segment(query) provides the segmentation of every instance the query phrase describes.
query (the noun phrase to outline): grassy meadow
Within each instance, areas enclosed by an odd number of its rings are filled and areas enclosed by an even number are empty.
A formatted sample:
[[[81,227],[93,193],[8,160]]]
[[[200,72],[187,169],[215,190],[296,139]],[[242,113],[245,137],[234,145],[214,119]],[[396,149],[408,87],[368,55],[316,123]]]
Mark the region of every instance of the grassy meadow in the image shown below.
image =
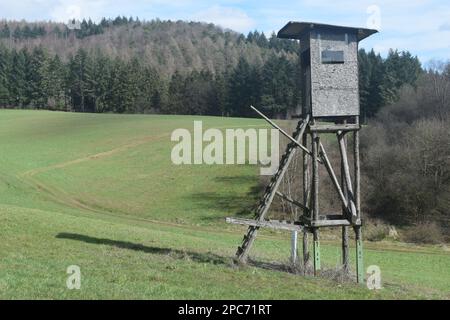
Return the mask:
[[[364,286],[351,283],[340,284],[325,278],[306,277],[266,268],[272,261],[287,262],[289,254],[289,234],[263,230],[255,243],[252,256],[259,266],[235,267],[231,261],[246,228],[225,224],[225,217],[238,215],[256,202],[254,190],[259,181],[258,167],[249,165],[173,165],[170,159],[171,151],[175,143],[170,141],[171,132],[177,128],[193,129],[193,120],[203,120],[204,127],[227,128],[265,127],[261,120],[205,117],[146,115],[80,114],[40,111],[0,110],[0,299],[306,299],[450,299],[450,251],[444,247],[412,245],[392,242],[365,243],[365,265],[379,265],[382,272],[383,290],[371,291]],[[329,239],[322,244],[323,263],[331,269],[339,264],[340,244]],[[70,264],[81,267],[81,290],[70,290],[66,288],[67,268]]]

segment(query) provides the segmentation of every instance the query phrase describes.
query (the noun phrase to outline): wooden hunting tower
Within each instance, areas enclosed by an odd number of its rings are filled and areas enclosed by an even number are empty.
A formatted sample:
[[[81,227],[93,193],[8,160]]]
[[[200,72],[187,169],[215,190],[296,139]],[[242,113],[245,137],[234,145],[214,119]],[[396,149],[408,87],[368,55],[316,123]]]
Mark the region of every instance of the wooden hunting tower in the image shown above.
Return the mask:
[[[364,279],[360,202],[360,170],[359,147],[360,114],[358,68],[358,43],[378,31],[375,30],[305,22],[290,22],[277,33],[279,38],[300,40],[300,55],[302,94],[302,117],[293,135],[289,135],[255,108],[251,107],[291,141],[282,157],[278,170],[272,178],[256,210],[256,220],[227,218],[227,222],[249,226],[247,234],[237,252],[237,259],[244,264],[260,227],[266,227],[303,232],[303,260],[306,265],[309,259],[308,244],[308,232],[313,234],[313,263],[315,275],[321,270],[320,256],[319,229],[325,227],[342,227],[342,261],[344,270],[349,271],[349,227],[354,228],[356,243],[356,265],[357,281],[361,283]],[[297,149],[301,149],[303,156],[303,193],[299,196],[303,200],[297,200],[277,190]],[[319,171],[323,166],[326,170],[341,202],[337,212],[324,214],[319,210]],[[292,223],[268,220],[265,217],[276,195],[301,209],[303,213]],[[339,180],[320,140],[320,134],[336,134],[340,156],[340,178]],[[348,133],[353,133],[353,177],[351,173],[347,151],[347,137]]]
[[[358,42],[373,34],[377,30],[364,29],[303,22],[289,22],[278,34],[278,38],[295,39],[300,40],[300,50],[302,85],[302,113],[317,118],[321,117],[356,116],[360,114],[358,84]]]

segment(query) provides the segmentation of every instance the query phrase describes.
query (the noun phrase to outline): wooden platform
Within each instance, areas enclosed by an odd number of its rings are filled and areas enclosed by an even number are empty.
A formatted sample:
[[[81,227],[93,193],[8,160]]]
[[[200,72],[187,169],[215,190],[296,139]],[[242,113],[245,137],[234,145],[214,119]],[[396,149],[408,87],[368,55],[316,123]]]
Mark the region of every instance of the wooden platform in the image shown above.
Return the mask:
[[[285,221],[273,220],[266,220],[260,221],[249,219],[230,218],[226,218],[226,222],[232,224],[244,225],[248,226],[259,227],[264,227],[274,229],[284,230],[291,231],[303,231],[303,226],[299,223],[293,223]]]
[[[304,228],[317,227],[325,227],[348,226],[357,226],[361,225],[361,221],[357,221],[353,223],[346,219],[341,216],[335,215],[330,215],[326,216],[322,216],[320,220],[312,221],[308,218],[302,216],[301,221],[297,222],[274,220],[267,220],[259,221],[251,219],[235,218],[226,218],[226,223],[234,224],[257,227],[260,228],[268,228],[280,230],[293,231],[303,231]]]
[[[359,131],[362,127],[358,124],[316,124],[318,125],[313,125],[309,126],[309,132],[322,133],[335,133],[341,131],[345,132],[352,131]]]

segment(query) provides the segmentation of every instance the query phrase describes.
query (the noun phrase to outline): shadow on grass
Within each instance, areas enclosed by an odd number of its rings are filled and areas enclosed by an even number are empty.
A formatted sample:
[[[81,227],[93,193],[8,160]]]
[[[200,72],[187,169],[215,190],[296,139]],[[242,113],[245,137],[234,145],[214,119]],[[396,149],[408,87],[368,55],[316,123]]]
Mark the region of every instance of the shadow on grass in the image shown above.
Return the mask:
[[[207,263],[215,265],[223,265],[232,268],[241,267],[241,268],[246,266],[238,263],[230,257],[225,257],[212,253],[202,253],[166,248],[147,246],[137,243],[100,238],[80,234],[68,233],[60,233],[56,235],[56,239],[66,239],[84,242],[89,244],[113,246],[117,248],[138,251],[146,253],[163,255],[182,260],[189,260],[200,263]],[[287,263],[268,262],[249,259],[247,266],[259,268],[266,270],[296,274],[303,273],[296,269],[291,265]]]
[[[254,183],[258,181],[258,177],[254,175],[240,175],[238,176],[229,176],[215,177],[214,180],[216,182],[222,183],[237,184],[241,184],[246,183],[246,184],[250,183]]]
[[[314,277],[314,270],[311,261],[305,266],[300,262],[294,264],[290,262],[285,263],[279,262],[274,262],[260,261],[249,259],[247,265],[271,271],[283,272],[297,275],[301,276]],[[317,277],[322,279],[326,279],[331,280],[337,283],[356,283],[356,276],[354,272],[345,270],[342,266],[337,267],[323,266],[322,265],[322,269]]]
[[[60,233],[56,235],[56,239],[65,239],[79,241],[91,244],[104,245],[112,246],[117,248],[138,251],[153,254],[166,255],[176,259],[190,260],[201,263],[208,263],[216,265],[231,265],[232,263],[231,259],[211,253],[202,253],[166,248],[147,246],[141,244],[123,241],[114,240],[102,238],[98,238],[85,235],[69,233]]]
[[[251,175],[244,176],[235,176],[217,177],[213,180],[224,185],[226,184],[235,186],[244,185],[249,185],[254,184],[247,193],[237,192],[224,192],[218,193],[213,191],[209,192],[204,192],[194,193],[189,196],[189,201],[195,202],[195,205],[204,209],[226,211],[228,216],[246,216],[251,215],[254,211],[264,190],[264,185],[258,184],[258,179]],[[204,217],[204,220],[217,220],[217,217]]]
[[[259,261],[252,259],[249,258],[247,263],[250,266],[267,270],[274,271],[292,273],[296,273],[292,264],[287,263],[275,262]]]

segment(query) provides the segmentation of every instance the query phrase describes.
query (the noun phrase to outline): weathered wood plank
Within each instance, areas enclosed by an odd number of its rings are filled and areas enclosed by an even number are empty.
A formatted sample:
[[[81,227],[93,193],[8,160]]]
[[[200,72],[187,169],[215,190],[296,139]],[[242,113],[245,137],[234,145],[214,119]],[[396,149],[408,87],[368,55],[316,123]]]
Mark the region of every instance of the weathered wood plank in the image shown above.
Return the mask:
[[[312,166],[312,196],[313,202],[312,206],[313,214],[313,220],[318,220],[319,214],[319,177],[318,156],[320,140],[319,136],[315,132],[312,135],[312,151],[313,155]]]
[[[355,185],[355,197],[357,216],[358,219],[361,219],[361,207],[360,186],[360,140],[359,131],[355,131],[357,132],[354,132],[354,163]],[[359,118],[357,115],[356,119],[356,123],[359,124]]]
[[[351,226],[352,224],[351,222],[345,219],[340,219],[342,220],[321,220],[311,221],[311,226],[314,227],[323,227],[342,226]]]
[[[309,159],[309,155],[305,152],[303,152],[303,206],[308,207],[310,202],[311,190],[309,183],[310,178]],[[303,232],[303,241],[302,245],[303,245],[302,249],[303,253],[303,261],[304,272],[305,276],[308,269],[308,265],[310,258],[309,247],[308,231],[306,227]],[[303,136],[302,142],[304,146],[308,147],[308,134],[305,133]],[[311,210],[309,210],[309,217],[311,213]],[[301,217],[306,216],[305,211],[303,216]]]
[[[342,261],[344,272],[349,272],[349,226],[342,226]],[[343,193],[345,196],[348,203],[348,192],[346,183],[345,174],[344,168],[341,162],[341,184]],[[351,212],[349,212],[348,206],[342,205],[342,213],[343,217],[347,217],[351,216]],[[344,135],[344,142],[347,146],[347,139]],[[347,120],[343,120],[343,124],[347,124]]]
[[[264,227],[273,229],[277,229],[291,231],[302,231],[304,227],[299,224],[284,222],[273,220],[263,220],[261,221],[249,219],[233,218],[226,218],[226,222],[232,224],[251,226],[259,228]]]
[[[344,131],[342,132],[351,131],[359,131],[361,128],[359,124],[316,124],[318,125],[313,125],[309,127],[310,132],[323,133],[335,133],[339,131]]]

